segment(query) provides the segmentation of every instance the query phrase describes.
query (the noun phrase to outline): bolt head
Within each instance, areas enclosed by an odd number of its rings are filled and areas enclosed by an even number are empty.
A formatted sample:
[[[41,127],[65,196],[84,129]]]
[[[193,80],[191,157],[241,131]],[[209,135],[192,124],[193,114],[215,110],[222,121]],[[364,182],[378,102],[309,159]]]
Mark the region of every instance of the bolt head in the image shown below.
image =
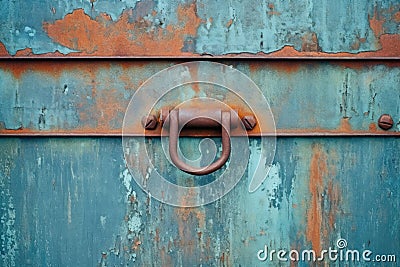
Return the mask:
[[[393,121],[392,117],[388,114],[382,114],[378,120],[378,125],[381,129],[386,130],[388,130],[393,127],[394,122]]]
[[[254,127],[257,125],[257,121],[256,118],[252,115],[247,115],[242,118],[242,122],[245,127],[247,130],[251,130],[255,128]]]
[[[147,130],[152,130],[156,128],[157,126],[157,120],[155,116],[154,115],[150,115],[142,118],[141,123],[142,121],[142,126]]]

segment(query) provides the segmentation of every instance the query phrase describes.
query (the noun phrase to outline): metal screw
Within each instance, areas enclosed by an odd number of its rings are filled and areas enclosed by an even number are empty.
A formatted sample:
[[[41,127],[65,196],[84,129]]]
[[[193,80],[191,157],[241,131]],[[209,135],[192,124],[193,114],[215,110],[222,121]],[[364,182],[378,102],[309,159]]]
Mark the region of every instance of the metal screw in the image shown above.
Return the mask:
[[[378,125],[381,129],[386,130],[391,129],[394,123],[392,117],[388,114],[382,114],[378,120]]]
[[[251,130],[255,128],[254,127],[257,125],[257,121],[256,118],[252,115],[247,115],[242,118],[242,121],[244,125],[247,130]]]
[[[143,117],[141,122],[142,122],[143,127],[148,130],[152,130],[156,128],[157,126],[157,121],[156,116],[152,115],[147,116]]]

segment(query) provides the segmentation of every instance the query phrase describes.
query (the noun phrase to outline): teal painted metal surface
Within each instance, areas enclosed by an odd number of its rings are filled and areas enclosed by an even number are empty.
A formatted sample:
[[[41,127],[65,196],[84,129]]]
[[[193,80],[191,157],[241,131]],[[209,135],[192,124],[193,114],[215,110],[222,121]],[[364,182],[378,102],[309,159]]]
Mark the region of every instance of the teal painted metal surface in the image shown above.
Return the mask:
[[[399,173],[400,163],[398,155],[400,144],[397,138],[279,138],[276,155],[271,172],[262,187],[253,194],[247,193],[247,174],[229,194],[212,204],[197,208],[175,208],[151,199],[141,191],[128,172],[122,157],[121,138],[1,138],[0,174],[1,178],[1,266],[98,266],[164,266],[243,266],[288,265],[277,260],[261,262],[256,255],[266,244],[269,250],[297,250],[335,248],[338,238],[347,239],[349,250],[372,250],[373,256],[393,254],[399,257]],[[159,141],[153,140],[149,145],[156,155],[162,153]],[[251,153],[257,153],[258,139],[251,139]],[[177,177],[186,178],[182,172],[169,168]],[[337,261],[330,266],[342,266],[343,262]],[[300,262],[298,266],[309,266],[310,262]],[[384,266],[397,266],[396,263],[385,263]],[[367,264],[355,262],[358,267]]]
[[[151,1],[5,1],[0,2],[0,266],[366,266],[398,266],[400,246],[399,188],[400,170],[400,3],[396,0],[368,1],[266,1]],[[157,201],[138,186],[128,169],[121,142],[122,121],[129,101],[141,84],[158,71],[191,58],[212,59],[236,68],[252,78],[268,100],[274,114],[278,134],[275,157],[268,175],[261,187],[251,194],[247,191],[260,151],[260,132],[251,132],[249,164],[237,186],[225,196],[210,204],[194,208],[179,208]],[[215,180],[221,171],[200,178],[185,173],[172,166],[163,152],[158,133],[150,133],[144,145],[133,146],[130,155],[138,158],[150,156],[161,173],[168,175],[172,182],[185,186],[202,185]],[[161,101],[156,108],[201,96],[210,96],[238,108],[242,104],[222,88],[184,85]],[[184,154],[197,158],[200,138],[186,137],[180,139]],[[394,126],[386,132],[378,127],[378,117],[386,112],[394,119]],[[151,169],[137,160],[137,175],[145,177]],[[219,146],[220,138],[212,138]],[[291,260],[297,253],[299,261]],[[183,205],[187,199],[179,198]]]
[[[216,56],[242,54],[274,55],[279,57],[308,56],[383,56],[398,57],[400,49],[398,45],[400,41],[399,36],[400,6],[397,0],[373,1],[309,1],[301,3],[286,1],[230,1],[223,3],[209,0],[193,1],[117,1],[110,3],[106,1],[31,1],[27,2],[11,1],[1,1],[0,31],[1,55],[6,56],[14,55],[27,56],[46,54],[50,56],[59,56],[63,54],[74,56],[190,56],[212,55]]]

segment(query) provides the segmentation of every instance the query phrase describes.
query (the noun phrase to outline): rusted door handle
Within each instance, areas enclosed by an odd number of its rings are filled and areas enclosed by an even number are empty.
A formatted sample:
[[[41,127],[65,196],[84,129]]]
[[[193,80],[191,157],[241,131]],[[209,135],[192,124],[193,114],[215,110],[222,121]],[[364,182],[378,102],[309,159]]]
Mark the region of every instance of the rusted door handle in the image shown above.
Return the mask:
[[[195,175],[205,175],[214,172],[223,166],[229,158],[231,150],[230,134],[231,126],[235,127],[237,125],[233,120],[231,123],[231,111],[213,110],[207,110],[203,115],[201,110],[179,109],[175,109],[169,112],[169,151],[170,157],[175,166],[187,173]],[[189,127],[213,127],[220,126],[222,130],[221,137],[222,135],[222,153],[220,158],[206,167],[197,168],[189,165],[182,161],[178,154],[178,141],[180,124]]]

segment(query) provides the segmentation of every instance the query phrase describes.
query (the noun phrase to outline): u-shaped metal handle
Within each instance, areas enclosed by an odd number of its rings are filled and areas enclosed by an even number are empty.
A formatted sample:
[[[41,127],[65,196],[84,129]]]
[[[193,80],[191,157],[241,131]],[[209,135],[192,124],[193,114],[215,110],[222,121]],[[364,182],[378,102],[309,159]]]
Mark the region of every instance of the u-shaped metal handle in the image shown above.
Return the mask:
[[[220,118],[198,118],[197,123],[195,122],[196,118],[194,118],[192,124],[198,124],[203,126],[210,125],[214,126],[220,124],[222,131],[222,153],[220,158],[211,164],[206,167],[201,168],[197,168],[187,164],[181,160],[178,154],[178,149],[179,127],[180,123],[179,116],[179,109],[173,109],[169,114],[169,151],[170,157],[173,163],[181,170],[190,174],[197,175],[205,175],[213,172],[219,169],[226,163],[229,158],[231,150],[230,134],[231,126],[231,112],[218,110],[216,114],[220,114]]]

